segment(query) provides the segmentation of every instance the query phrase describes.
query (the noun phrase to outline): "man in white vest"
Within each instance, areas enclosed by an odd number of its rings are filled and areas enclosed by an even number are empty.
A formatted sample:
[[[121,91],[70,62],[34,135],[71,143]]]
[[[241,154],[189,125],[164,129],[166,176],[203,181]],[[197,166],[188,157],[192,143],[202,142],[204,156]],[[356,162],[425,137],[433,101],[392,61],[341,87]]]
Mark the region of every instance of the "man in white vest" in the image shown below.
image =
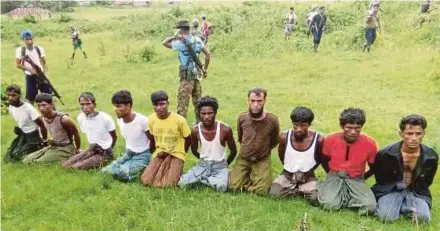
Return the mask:
[[[233,136],[232,128],[228,125],[217,120],[216,121],[216,116],[218,108],[217,98],[206,96],[199,99],[197,105],[197,111],[199,114],[201,121],[192,128],[191,140],[192,139],[191,145],[192,153],[200,160],[199,163],[180,178],[179,185],[181,187],[189,186],[197,183],[201,183],[212,187],[219,192],[225,192],[228,187],[228,165],[232,162],[236,155],[237,151],[236,145]],[[226,144],[231,152],[228,157],[226,155]],[[199,143],[201,147],[199,153]]]
[[[270,196],[275,197],[300,196],[305,198],[314,205],[317,205],[317,179],[313,171],[319,166],[322,147],[324,137],[317,132],[309,129],[314,119],[314,115],[310,108],[302,107],[296,107],[293,111],[290,117],[294,128],[284,132],[280,136],[280,141],[278,149],[279,157],[284,166],[280,176],[273,182],[270,191]]]

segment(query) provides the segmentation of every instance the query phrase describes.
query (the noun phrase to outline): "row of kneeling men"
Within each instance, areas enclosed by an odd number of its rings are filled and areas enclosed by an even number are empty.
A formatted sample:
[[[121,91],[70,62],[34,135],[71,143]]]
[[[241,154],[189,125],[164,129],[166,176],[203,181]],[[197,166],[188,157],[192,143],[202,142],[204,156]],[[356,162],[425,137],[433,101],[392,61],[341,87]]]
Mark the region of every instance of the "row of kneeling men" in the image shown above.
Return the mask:
[[[95,98],[91,92],[83,92],[78,99],[82,111],[77,119],[81,132],[85,133],[90,147],[80,152],[80,136],[76,126],[68,115],[56,111],[51,96],[43,93],[37,96],[36,101],[40,115],[32,105],[20,99],[21,89],[13,84],[7,88],[10,115],[19,123],[15,130],[17,135],[5,157],[6,161],[22,161],[26,163],[45,163],[61,161],[64,168],[87,169],[103,167],[101,171],[123,181],[133,181],[143,171],[140,180],[145,186],[160,187],[184,187],[199,183],[211,186],[220,192],[245,190],[275,197],[298,196],[303,197],[313,205],[318,205],[327,210],[337,210],[343,208],[356,208],[361,215],[375,214],[384,220],[396,220],[401,214],[415,216],[422,221],[430,221],[432,200],[429,188],[433,181],[438,165],[438,154],[431,148],[421,143],[428,123],[421,115],[408,115],[399,122],[401,140],[378,151],[377,141],[360,132],[366,121],[364,110],[357,108],[348,108],[342,111],[339,118],[341,131],[325,136],[309,129],[314,119],[313,111],[306,107],[296,107],[291,114],[292,128],[280,133],[278,118],[274,115],[264,111],[267,93],[263,88],[255,88],[248,91],[249,111],[240,114],[237,121],[238,139],[240,143],[240,153],[230,173],[227,166],[235,159],[237,151],[231,127],[216,119],[218,103],[214,97],[207,96],[200,98],[197,105],[200,121],[190,128],[184,118],[168,109],[169,102],[167,93],[163,91],[154,92],[151,96],[154,112],[151,116],[147,117],[133,110],[133,100],[129,91],[123,90],[113,93],[112,100],[120,131],[126,142],[126,151],[122,156],[113,161],[112,149],[117,139],[114,122],[107,113],[96,110]],[[278,145],[279,157],[284,166],[281,174],[273,182],[270,153]],[[200,161],[186,173],[182,175],[186,152],[191,147],[192,152]],[[328,174],[325,180],[319,181],[313,172],[320,164]],[[374,174],[376,182],[371,189],[364,181]],[[230,154],[226,155],[226,146],[230,149]],[[366,163],[370,166],[366,172]],[[51,138],[47,140],[48,132]]]

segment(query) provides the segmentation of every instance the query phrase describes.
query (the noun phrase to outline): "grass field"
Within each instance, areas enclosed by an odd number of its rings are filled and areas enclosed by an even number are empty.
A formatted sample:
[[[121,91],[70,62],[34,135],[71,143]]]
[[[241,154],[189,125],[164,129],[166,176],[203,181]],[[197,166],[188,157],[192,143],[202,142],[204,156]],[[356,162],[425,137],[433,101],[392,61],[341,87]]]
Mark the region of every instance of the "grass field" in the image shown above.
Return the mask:
[[[220,107],[217,118],[231,125],[236,139],[236,119],[239,113],[247,110],[246,96],[248,88],[260,86],[269,90],[266,110],[279,116],[282,131],[291,127],[289,114],[295,106],[304,105],[313,109],[315,118],[312,128],[325,135],[338,130],[338,116],[343,109],[350,106],[363,108],[367,114],[367,122],[362,131],[376,139],[381,147],[398,139],[398,122],[405,114],[416,113],[424,115],[429,122],[424,142],[440,152],[440,56],[439,52],[440,12],[432,12],[431,23],[417,30],[412,27],[418,3],[402,2],[387,2],[382,6],[387,12],[383,17],[384,28],[370,54],[361,52],[363,37],[360,27],[365,4],[345,2],[328,5],[331,33],[325,34],[318,54],[313,54],[311,40],[301,33],[295,34],[290,41],[284,42],[281,20],[290,5],[282,3],[262,3],[245,6],[220,6],[172,9],[150,9],[146,10],[85,8],[76,9],[76,13],[69,13],[75,20],[68,23],[58,23],[53,19],[30,25],[20,22],[2,22],[1,67],[2,84],[16,83],[24,87],[23,73],[14,64],[15,47],[21,44],[18,37],[20,30],[29,27],[36,33],[35,42],[45,48],[49,67],[49,76],[63,98],[65,105],[57,104],[57,109],[66,112],[76,119],[79,112],[77,98],[82,91],[92,91],[97,99],[97,107],[115,117],[110,100],[113,92],[126,88],[133,93],[135,111],[148,115],[152,113],[150,94],[156,90],[163,89],[169,93],[171,110],[176,110],[178,61],[175,53],[159,45],[162,39],[174,33],[172,26],[177,18],[193,18],[205,10],[218,28],[212,37],[209,46],[213,54],[208,78],[202,82],[203,94],[217,97]],[[310,206],[300,199],[275,200],[250,194],[218,193],[209,188],[187,189],[147,189],[139,183],[121,183],[94,171],[84,172],[71,172],[63,170],[56,164],[44,166],[25,166],[21,164],[1,164],[2,230],[296,230],[296,226],[306,212],[312,230],[418,230],[407,218],[392,224],[385,224],[372,217],[359,217],[355,212],[345,211],[330,213]],[[89,58],[85,61],[79,52],[73,65],[67,64],[72,48],[68,33],[70,23],[81,26],[88,32],[81,35]],[[440,231],[440,177],[438,173],[431,188],[433,197],[432,224],[419,226],[420,230]],[[14,120],[8,115],[1,117],[1,145],[2,157],[13,138]],[[281,171],[282,166],[274,149],[272,156],[274,177]],[[121,155],[124,150],[124,141],[118,130],[119,137],[114,153]],[[197,159],[188,153],[185,171],[195,165]],[[294,4],[302,16],[311,3]],[[317,175],[322,179],[326,176],[320,167]],[[191,105],[188,123],[194,122]],[[82,146],[86,147],[87,141],[83,135]],[[349,12],[343,16],[336,13]],[[152,58],[147,63],[145,57]],[[367,182],[373,184],[374,178]]]

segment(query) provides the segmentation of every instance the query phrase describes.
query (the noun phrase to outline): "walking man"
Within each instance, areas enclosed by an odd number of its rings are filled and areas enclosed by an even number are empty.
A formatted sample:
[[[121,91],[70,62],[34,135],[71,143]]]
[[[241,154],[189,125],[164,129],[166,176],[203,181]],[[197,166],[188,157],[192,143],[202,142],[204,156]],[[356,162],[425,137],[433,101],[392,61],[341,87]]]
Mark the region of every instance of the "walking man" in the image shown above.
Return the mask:
[[[79,32],[74,26],[70,26],[71,30],[70,36],[72,40],[73,50],[72,56],[71,58],[71,62],[72,64],[75,56],[76,49],[80,49],[83,54],[85,59],[87,59],[87,55],[86,55],[85,51],[82,50],[82,41],[79,37]]]
[[[379,7],[378,3],[373,4],[373,5],[372,9],[367,12],[367,16],[365,20],[365,27],[364,25],[365,30],[366,42],[363,49],[364,52],[366,48],[368,52],[370,52],[370,48],[373,43],[374,43],[376,39],[377,33],[378,31],[380,33],[381,29],[380,18],[380,12],[378,12]]]
[[[325,14],[325,8],[324,6],[320,6],[318,11],[319,13],[314,16],[310,23],[308,33],[308,37],[311,31],[313,35],[314,48],[314,52],[317,52],[318,47],[320,43],[325,26],[327,21],[327,17]]]

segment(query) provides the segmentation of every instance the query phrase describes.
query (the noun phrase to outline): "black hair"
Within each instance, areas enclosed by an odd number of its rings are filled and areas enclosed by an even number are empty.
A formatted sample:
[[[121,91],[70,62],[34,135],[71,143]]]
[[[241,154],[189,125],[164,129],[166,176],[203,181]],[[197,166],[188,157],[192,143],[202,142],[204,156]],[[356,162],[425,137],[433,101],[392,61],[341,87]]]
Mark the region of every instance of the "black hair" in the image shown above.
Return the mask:
[[[265,99],[267,95],[267,91],[265,89],[261,88],[257,88],[259,87],[251,89],[248,92],[248,97],[250,97],[251,93],[253,93],[258,96],[261,96],[259,95],[263,94],[264,98]]]
[[[53,99],[51,94],[43,93],[36,95],[35,101],[36,103],[45,102],[51,104],[53,104]]]
[[[14,92],[20,95],[21,95],[21,89],[18,85],[14,84],[9,85],[6,89],[6,92]]]
[[[215,97],[207,96],[203,96],[205,97],[202,97],[198,100],[196,108],[197,108],[197,112],[200,112],[201,108],[207,106],[212,107],[214,111],[215,114],[217,114],[218,106],[219,108],[217,100]]]
[[[128,90],[121,90],[113,94],[112,99],[112,104],[126,104],[124,105],[131,104],[129,105],[133,106],[133,100],[131,94]]]
[[[160,91],[153,92],[151,95],[151,101],[153,105],[157,105],[160,101],[167,101],[168,103],[168,96],[166,92],[162,90],[158,90]]]
[[[294,7],[290,7],[290,10],[294,10]]]
[[[293,123],[298,123],[296,122],[303,123],[308,123],[310,126],[314,119],[314,115],[311,109],[307,108],[308,107],[298,106],[300,107],[296,107],[292,112],[290,118]]]
[[[82,98],[90,101],[94,104],[96,104],[95,101],[96,101],[94,95],[90,92],[85,92],[81,93],[78,99],[79,102],[81,99]]]
[[[348,108],[341,112],[339,119],[341,127],[347,124],[357,124],[361,126],[361,127],[365,124],[366,120],[366,115],[364,111],[362,109],[358,108]]]
[[[406,126],[406,125],[421,126],[422,126],[423,130],[425,130],[427,126],[427,122],[425,118],[423,116],[415,114],[411,114],[411,115],[406,116],[401,119],[400,124],[399,126],[401,131],[404,131]]]

